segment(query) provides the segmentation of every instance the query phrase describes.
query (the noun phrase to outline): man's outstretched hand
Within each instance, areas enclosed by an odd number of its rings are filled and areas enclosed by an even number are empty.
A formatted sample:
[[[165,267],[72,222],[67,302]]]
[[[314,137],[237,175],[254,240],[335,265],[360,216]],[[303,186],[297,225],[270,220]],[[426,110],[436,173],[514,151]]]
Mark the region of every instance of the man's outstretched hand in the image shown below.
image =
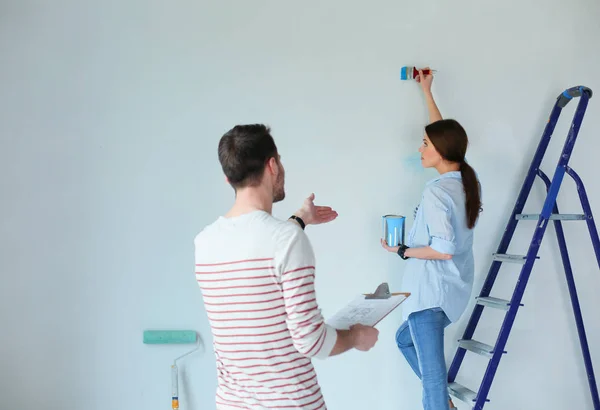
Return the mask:
[[[326,206],[318,206],[314,205],[315,194],[313,193],[307,198],[305,200],[301,208],[294,214],[302,219],[306,225],[313,225],[326,223],[332,221],[338,217],[338,213],[330,207]]]

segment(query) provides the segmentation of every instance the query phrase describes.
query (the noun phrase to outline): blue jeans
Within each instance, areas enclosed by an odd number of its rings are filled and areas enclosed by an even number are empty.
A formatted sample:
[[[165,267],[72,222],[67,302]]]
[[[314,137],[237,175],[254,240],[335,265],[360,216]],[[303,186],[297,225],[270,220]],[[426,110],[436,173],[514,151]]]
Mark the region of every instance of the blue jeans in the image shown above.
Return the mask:
[[[444,353],[444,330],[451,322],[441,308],[433,308],[410,314],[407,320],[401,325],[396,334],[397,345],[416,374],[422,382],[423,394],[422,399],[424,410],[449,410],[449,398],[447,388],[447,371]]]

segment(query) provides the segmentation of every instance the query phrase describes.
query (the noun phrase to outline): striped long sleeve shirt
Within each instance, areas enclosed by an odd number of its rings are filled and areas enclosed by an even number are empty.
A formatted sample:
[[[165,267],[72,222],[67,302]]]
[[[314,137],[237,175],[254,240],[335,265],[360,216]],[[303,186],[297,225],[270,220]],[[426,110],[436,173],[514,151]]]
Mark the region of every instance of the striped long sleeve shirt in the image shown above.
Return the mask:
[[[322,410],[326,407],[311,360],[312,357],[327,358],[331,352],[337,340],[336,330],[326,325],[318,307],[315,291],[315,256],[306,234],[293,222],[279,220],[262,210],[231,218],[221,217],[201,231],[195,239],[196,280],[200,288],[212,332],[217,368],[218,385],[216,393],[217,410],[247,409]]]

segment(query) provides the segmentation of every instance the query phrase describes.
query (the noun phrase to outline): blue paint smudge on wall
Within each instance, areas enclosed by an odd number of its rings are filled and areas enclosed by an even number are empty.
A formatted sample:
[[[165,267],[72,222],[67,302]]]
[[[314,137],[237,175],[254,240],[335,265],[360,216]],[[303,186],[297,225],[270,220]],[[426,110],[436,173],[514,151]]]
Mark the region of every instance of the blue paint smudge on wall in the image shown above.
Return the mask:
[[[421,155],[418,151],[410,154],[404,155],[401,160],[403,168],[407,171],[414,173],[421,173],[425,171],[421,164]]]

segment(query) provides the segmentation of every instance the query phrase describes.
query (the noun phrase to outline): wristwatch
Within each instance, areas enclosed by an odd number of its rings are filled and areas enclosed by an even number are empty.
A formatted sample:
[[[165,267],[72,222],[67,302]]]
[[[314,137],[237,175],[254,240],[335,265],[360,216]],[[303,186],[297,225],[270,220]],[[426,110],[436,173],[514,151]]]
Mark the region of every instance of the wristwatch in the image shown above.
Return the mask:
[[[403,244],[400,244],[397,253],[401,258],[405,260],[409,259],[409,257],[406,257],[405,254],[406,249],[409,249],[409,247]]]
[[[299,217],[295,215],[293,215],[288,218],[291,219],[292,219],[297,221],[303,230],[305,229],[306,225],[303,220]]]

